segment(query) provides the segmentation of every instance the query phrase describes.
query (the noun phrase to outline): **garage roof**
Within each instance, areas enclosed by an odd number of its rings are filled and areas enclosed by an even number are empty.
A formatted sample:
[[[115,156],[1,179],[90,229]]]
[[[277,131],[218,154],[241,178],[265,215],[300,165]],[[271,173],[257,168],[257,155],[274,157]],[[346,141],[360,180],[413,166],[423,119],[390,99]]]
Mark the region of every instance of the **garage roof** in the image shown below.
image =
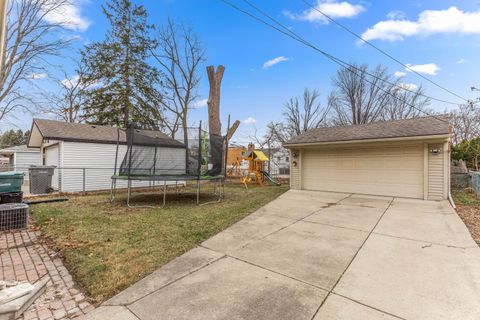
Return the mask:
[[[34,119],[33,121],[31,133],[28,144],[29,147],[40,147],[43,139],[64,141],[83,142],[112,144],[117,142],[117,128],[108,126],[61,122],[61,121],[41,119]],[[171,138],[165,134],[158,131],[140,130],[136,130],[147,136],[150,136],[161,142],[162,146],[184,147],[184,144]],[[126,136],[124,130],[120,130],[120,137],[119,141],[122,145],[126,143]]]
[[[451,133],[448,121],[448,116],[443,115],[432,116],[410,119],[377,122],[368,124],[328,127],[312,129],[285,142],[283,146],[289,146],[319,143],[327,143],[368,140],[396,138],[404,138],[430,136],[447,136]]]

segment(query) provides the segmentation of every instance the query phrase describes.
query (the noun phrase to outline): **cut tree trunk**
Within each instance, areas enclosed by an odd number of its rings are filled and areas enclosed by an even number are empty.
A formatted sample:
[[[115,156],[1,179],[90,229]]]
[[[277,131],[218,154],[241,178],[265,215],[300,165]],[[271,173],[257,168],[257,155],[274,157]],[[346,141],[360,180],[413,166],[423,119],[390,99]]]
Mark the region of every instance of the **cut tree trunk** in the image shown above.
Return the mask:
[[[214,66],[208,66],[207,71],[210,88],[208,102],[209,135],[211,150],[211,158],[212,167],[208,172],[209,175],[217,175],[221,173],[223,161],[222,160],[223,142],[221,136],[220,107],[220,93],[221,83],[225,68],[225,67],[221,65],[216,68],[216,71]]]
[[[219,65],[216,71],[214,66],[207,66],[207,72],[210,86],[209,97],[207,104],[208,104],[209,130],[210,134],[221,135],[220,109],[220,93],[221,83],[225,69],[225,66]]]
[[[229,141],[230,141],[234,134],[238,128],[240,124],[240,121],[238,120],[236,120],[228,131],[226,135],[226,140]]]

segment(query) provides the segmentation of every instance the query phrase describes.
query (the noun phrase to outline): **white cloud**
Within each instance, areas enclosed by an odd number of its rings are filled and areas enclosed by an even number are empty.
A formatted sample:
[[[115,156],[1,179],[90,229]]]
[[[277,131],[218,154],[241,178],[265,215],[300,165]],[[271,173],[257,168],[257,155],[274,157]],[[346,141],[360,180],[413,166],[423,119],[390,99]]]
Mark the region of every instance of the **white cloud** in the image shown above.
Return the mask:
[[[410,36],[421,35],[426,36],[434,34],[480,34],[480,11],[470,12],[465,12],[454,6],[444,10],[426,10],[420,13],[417,21],[413,21],[402,18],[395,18],[378,22],[372,27],[366,30],[361,36],[366,40],[372,40],[376,39],[390,41],[400,41]]]
[[[248,117],[247,119],[243,120],[243,123],[247,125],[252,125],[256,123],[257,121],[256,119],[252,117]]]
[[[78,75],[72,76],[74,77],[64,79],[61,81],[64,86],[68,88],[71,88],[75,86],[78,82],[80,78]]]
[[[33,73],[29,75],[26,78],[30,80],[44,79],[48,77],[48,74],[46,73]]]
[[[396,71],[394,74],[394,76],[399,78],[401,77],[405,77],[407,73],[405,72],[400,71]]]
[[[262,68],[265,69],[267,69],[277,64],[282,62],[289,61],[290,59],[283,56],[280,56],[273,59],[269,60],[264,63]]]
[[[437,75],[440,68],[434,63],[427,63],[429,64],[425,64],[417,65],[407,64],[408,68],[406,68],[406,71],[410,72],[414,71],[421,74],[436,75]]]
[[[206,107],[207,105],[208,99],[201,99],[194,101],[192,105],[193,108],[199,108]]]
[[[467,60],[462,58],[458,60],[457,63],[458,64],[463,64],[467,62]]]
[[[387,14],[387,18],[392,20],[397,19],[397,20],[401,19],[405,19],[406,17],[405,13],[403,11],[395,10],[397,11],[392,11]]]
[[[333,18],[351,18],[356,16],[362,12],[366,10],[364,6],[356,4],[352,4],[346,1],[339,2],[335,0],[318,0],[315,6],[316,10],[312,8],[308,9],[304,11],[300,14],[295,14],[285,10],[284,14],[288,17],[293,20],[316,22],[328,24],[329,20],[318,11],[320,11]]]
[[[63,24],[67,28],[76,31],[85,31],[90,26],[91,22],[85,17],[81,15],[80,4],[85,1],[77,1],[75,2],[67,2],[61,6],[57,9],[52,11],[45,15],[45,20],[51,23],[58,23]]]

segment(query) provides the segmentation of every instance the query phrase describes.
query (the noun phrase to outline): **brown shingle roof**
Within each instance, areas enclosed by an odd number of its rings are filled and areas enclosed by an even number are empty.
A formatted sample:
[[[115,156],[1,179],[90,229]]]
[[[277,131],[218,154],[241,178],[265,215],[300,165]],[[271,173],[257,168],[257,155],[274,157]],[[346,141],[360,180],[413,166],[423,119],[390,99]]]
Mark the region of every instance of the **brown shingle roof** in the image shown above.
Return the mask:
[[[448,135],[450,131],[449,128],[448,117],[444,115],[439,116],[432,116],[410,119],[378,122],[367,124],[319,128],[310,130],[300,135],[299,135],[284,143],[285,146],[300,144],[331,142],[353,141],[373,139],[400,138],[416,137],[423,136]]]
[[[105,143],[117,143],[117,128],[108,126],[93,125],[76,123],[70,123],[53,120],[39,119],[34,119],[34,125],[36,125],[44,139],[80,142]],[[185,145],[180,142],[171,138],[165,134],[158,131],[140,130],[135,130],[142,134],[159,140],[163,146],[181,147]],[[122,144],[126,144],[126,135],[124,130],[119,130],[120,135],[119,142]]]

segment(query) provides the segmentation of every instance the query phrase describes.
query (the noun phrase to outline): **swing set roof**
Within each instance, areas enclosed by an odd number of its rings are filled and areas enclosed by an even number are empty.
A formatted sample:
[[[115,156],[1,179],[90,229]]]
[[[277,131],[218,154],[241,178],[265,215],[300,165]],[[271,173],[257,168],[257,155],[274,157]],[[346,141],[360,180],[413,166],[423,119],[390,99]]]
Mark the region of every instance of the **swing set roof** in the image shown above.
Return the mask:
[[[269,161],[268,157],[262,151],[258,150],[254,150],[253,153],[253,158],[254,160],[265,161]],[[250,157],[251,157],[251,153],[247,156]]]

